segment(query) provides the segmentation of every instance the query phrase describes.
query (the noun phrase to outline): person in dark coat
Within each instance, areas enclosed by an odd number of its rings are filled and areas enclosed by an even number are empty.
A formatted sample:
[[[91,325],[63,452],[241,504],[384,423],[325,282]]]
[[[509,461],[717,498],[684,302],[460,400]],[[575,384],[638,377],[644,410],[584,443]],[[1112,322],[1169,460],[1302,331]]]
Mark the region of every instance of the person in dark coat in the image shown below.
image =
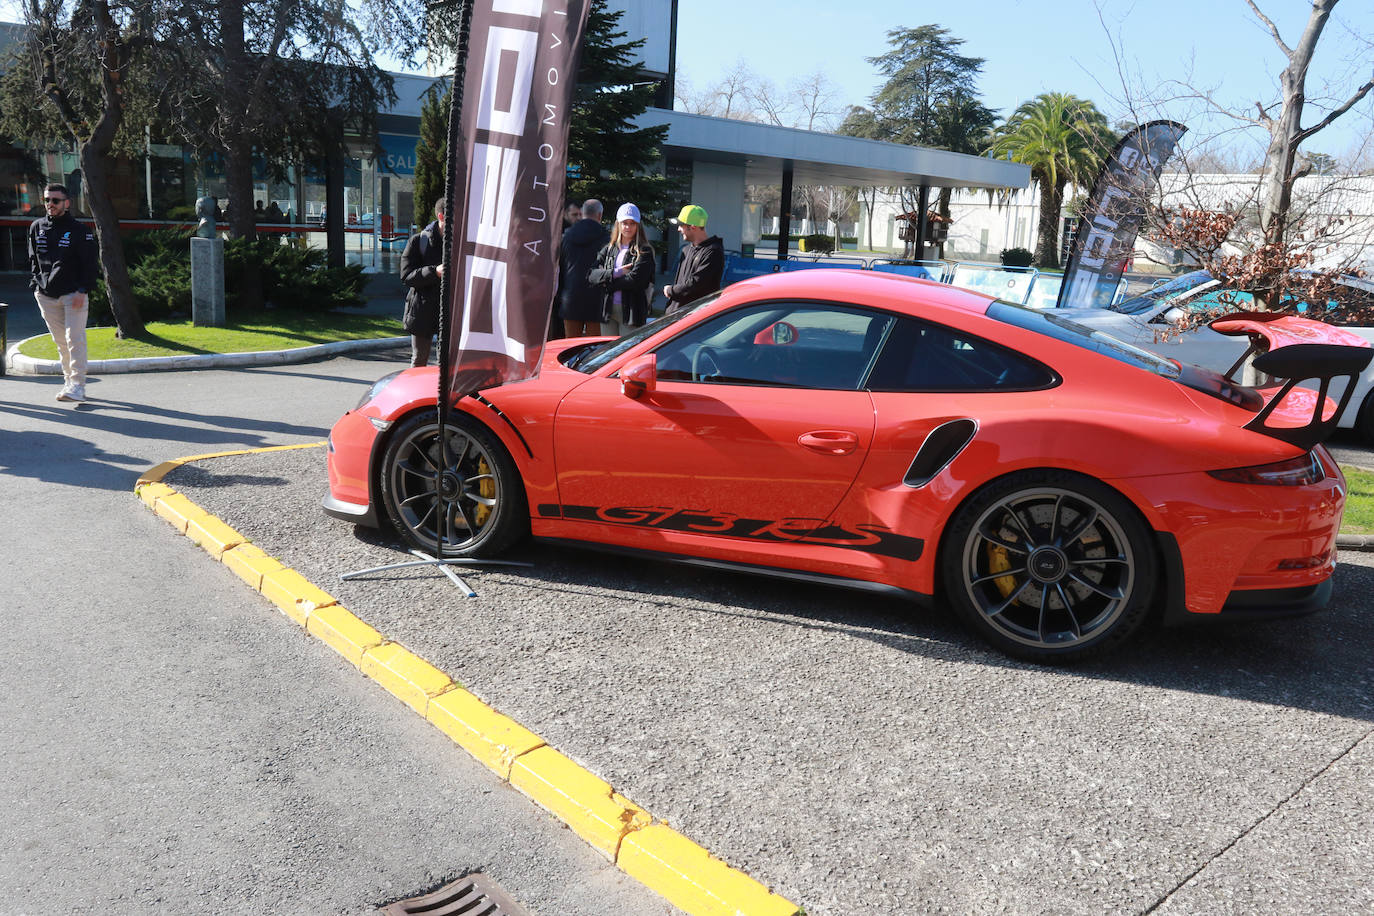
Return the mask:
[[[597,255],[609,239],[609,233],[602,223],[603,206],[598,200],[590,199],[583,204],[581,212],[583,218],[564,232],[560,252],[560,303],[559,312],[564,322],[565,337],[599,336],[603,305],[602,291],[588,283],[588,274],[597,264]]]
[[[707,236],[707,210],[697,205],[690,204],[683,207],[678,217],[668,221],[676,225],[686,246],[680,254],[674,282],[663,287],[663,292],[668,301],[666,312],[671,313],[696,300],[720,289],[725,265],[725,254],[722,240],[717,236]]]
[[[646,323],[649,311],[649,295],[654,279],[654,252],[645,235],[640,219],[640,211],[634,203],[626,203],[619,208],[610,241],[597,255],[597,265],[588,275],[589,282],[602,291],[603,307],[600,331],[605,336],[619,336]]]
[[[435,205],[435,220],[409,240],[402,254],[400,272],[402,283],[408,287],[402,327],[412,336],[412,367],[421,367],[428,364],[433,338],[439,329],[440,285],[444,276],[443,253],[443,238],[446,202],[442,197]]]
[[[87,364],[86,328],[88,313],[88,295],[98,281],[98,247],[93,233],[70,214],[71,202],[66,186],[49,183],[43,197],[46,215],[33,221],[28,229],[28,253],[31,288],[58,350],[65,384],[56,396],[59,401],[84,401]]]

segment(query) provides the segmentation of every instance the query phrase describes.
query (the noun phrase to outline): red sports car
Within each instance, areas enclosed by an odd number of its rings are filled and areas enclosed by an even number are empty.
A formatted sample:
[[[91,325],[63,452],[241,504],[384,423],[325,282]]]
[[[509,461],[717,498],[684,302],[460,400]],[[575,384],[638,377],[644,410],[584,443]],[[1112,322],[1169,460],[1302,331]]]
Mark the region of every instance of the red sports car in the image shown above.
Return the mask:
[[[1255,368],[1278,380],[1272,388],[1247,388],[1220,375],[1165,359],[1069,321],[949,286],[870,272],[830,270],[780,274],[744,281],[619,339],[576,339],[549,344],[538,378],[461,396],[450,413],[445,450],[438,443],[437,369],[411,369],[381,379],[330,432],[326,513],[349,522],[376,526],[385,517],[413,545],[452,557],[497,555],[525,535],[638,551],[700,564],[946,600],[972,629],[1009,654],[1044,661],[1079,658],[1122,643],[1157,607],[1168,620],[1309,612],[1327,603],[1345,494],[1343,475],[1320,442],[1334,428],[1338,405],[1296,382],[1358,374],[1371,358],[1367,343],[1343,330],[1292,317],[1229,315],[1224,332],[1248,335],[1261,353]]]

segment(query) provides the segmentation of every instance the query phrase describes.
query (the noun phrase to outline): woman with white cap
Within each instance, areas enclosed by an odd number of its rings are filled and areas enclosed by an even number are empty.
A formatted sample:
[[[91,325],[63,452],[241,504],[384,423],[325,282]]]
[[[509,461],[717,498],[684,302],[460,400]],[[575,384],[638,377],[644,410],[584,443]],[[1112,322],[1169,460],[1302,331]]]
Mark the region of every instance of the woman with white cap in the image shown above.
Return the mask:
[[[604,296],[601,330],[604,335],[619,336],[629,329],[643,325],[648,318],[655,272],[655,254],[644,232],[638,207],[632,203],[624,203],[617,212],[615,226],[609,242],[598,254],[595,267],[588,274],[588,284],[600,288]]]

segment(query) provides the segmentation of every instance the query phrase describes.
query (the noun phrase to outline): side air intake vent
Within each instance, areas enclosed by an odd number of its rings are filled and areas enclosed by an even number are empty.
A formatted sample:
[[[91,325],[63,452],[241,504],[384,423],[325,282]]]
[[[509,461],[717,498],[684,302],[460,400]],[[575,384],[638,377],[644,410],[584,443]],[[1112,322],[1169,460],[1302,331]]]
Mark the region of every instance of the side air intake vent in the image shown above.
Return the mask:
[[[915,488],[922,487],[944,470],[955,457],[970,443],[978,427],[974,420],[965,418],[947,422],[934,429],[927,437],[912,462],[903,480],[905,485]]]

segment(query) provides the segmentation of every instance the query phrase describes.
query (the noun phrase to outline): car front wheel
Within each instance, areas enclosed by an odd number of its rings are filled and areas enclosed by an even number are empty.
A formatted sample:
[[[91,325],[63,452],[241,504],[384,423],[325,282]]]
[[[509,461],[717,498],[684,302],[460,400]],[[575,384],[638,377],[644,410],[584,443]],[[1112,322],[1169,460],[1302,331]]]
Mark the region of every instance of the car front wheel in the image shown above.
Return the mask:
[[[946,536],[942,565],[947,592],[957,614],[973,631],[1010,655],[1040,662],[1071,661],[1099,653],[1119,645],[1141,625],[1148,613],[1158,564],[1148,528],[1127,500],[1115,491],[1091,478],[1060,471],[1027,471],[999,479],[978,492],[957,513]]]
[[[440,444],[437,410],[411,416],[396,429],[386,449],[379,475],[384,507],[391,522],[409,543],[438,557],[487,557],[497,555],[512,545],[528,528],[525,496],[518,471],[504,447],[489,430],[465,415],[454,413],[445,428],[446,448]]]

